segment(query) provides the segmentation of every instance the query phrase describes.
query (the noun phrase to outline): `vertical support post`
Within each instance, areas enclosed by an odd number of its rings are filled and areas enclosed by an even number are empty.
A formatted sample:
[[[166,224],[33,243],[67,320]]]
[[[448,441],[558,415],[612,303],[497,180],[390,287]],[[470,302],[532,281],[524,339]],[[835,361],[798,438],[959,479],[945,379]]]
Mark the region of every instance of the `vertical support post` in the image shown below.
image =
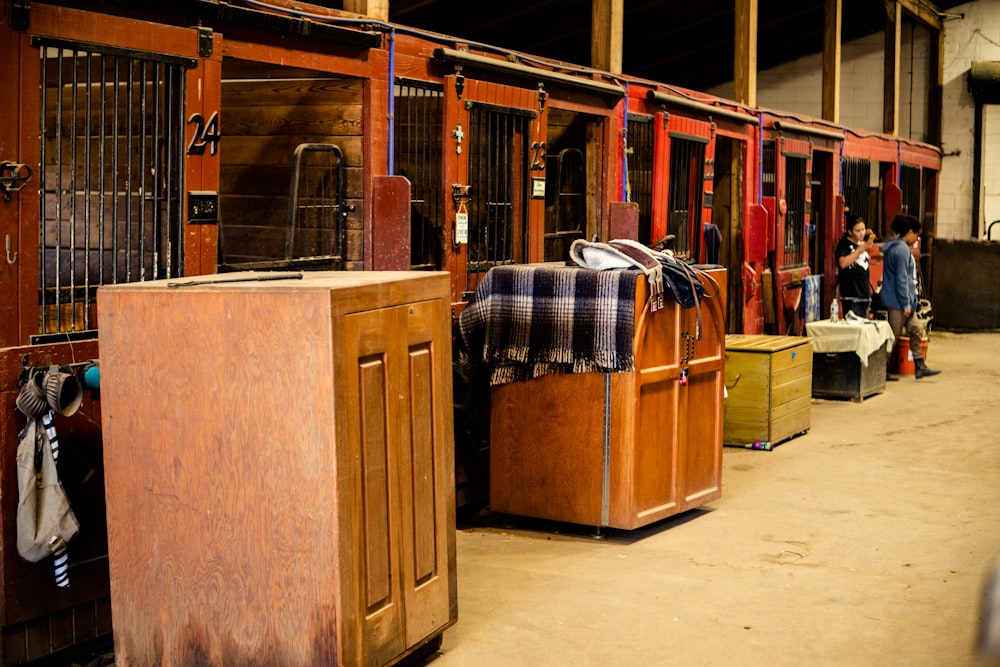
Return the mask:
[[[607,71],[613,74],[622,74],[623,28],[624,0],[591,0],[591,6],[592,13],[591,22],[592,43],[591,50],[591,64],[593,68]]]
[[[884,77],[883,132],[894,136],[898,134],[899,100],[899,63],[901,40],[901,13],[899,1],[887,5],[891,14],[887,19],[884,44]]]
[[[757,68],[758,0],[735,0],[734,67],[734,100],[752,107],[756,106]]]
[[[822,88],[822,118],[833,123],[839,123],[839,101],[841,70],[842,0],[825,0],[824,7],[824,41],[822,73],[823,77]]]

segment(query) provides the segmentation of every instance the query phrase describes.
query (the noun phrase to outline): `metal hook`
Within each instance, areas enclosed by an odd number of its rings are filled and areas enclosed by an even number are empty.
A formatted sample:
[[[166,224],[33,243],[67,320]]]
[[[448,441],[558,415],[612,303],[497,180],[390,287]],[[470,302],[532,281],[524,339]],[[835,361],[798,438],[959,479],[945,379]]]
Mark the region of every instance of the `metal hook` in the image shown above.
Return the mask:
[[[16,263],[17,259],[17,253],[11,254],[11,236],[7,233],[5,242],[6,246],[6,259],[8,264],[12,264]]]

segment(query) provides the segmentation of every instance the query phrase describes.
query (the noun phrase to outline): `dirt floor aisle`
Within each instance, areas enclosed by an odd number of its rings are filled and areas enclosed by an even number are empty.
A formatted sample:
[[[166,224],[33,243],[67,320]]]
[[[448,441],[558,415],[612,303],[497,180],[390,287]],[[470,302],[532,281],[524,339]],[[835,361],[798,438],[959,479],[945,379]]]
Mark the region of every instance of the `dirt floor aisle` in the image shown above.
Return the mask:
[[[457,534],[459,624],[445,632],[442,649],[425,663],[434,667],[675,665],[682,666],[810,665],[943,666],[983,665],[974,650],[982,586],[987,568],[1000,549],[1000,333],[962,334],[934,331],[927,362],[943,374],[917,381],[910,376],[888,385],[885,393],[860,402],[813,400],[810,431],[767,452],[726,447],[723,459],[723,497],[704,508],[637,531],[611,531],[595,540],[592,529],[484,513]]]

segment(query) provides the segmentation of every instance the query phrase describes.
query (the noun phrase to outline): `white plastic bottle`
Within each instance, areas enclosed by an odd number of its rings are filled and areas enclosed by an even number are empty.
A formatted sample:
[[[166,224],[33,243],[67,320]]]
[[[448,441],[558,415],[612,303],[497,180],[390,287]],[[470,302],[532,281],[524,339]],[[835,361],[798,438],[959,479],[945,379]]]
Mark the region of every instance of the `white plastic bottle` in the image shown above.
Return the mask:
[[[830,310],[830,322],[839,322],[839,311],[838,302],[835,296],[831,301]]]

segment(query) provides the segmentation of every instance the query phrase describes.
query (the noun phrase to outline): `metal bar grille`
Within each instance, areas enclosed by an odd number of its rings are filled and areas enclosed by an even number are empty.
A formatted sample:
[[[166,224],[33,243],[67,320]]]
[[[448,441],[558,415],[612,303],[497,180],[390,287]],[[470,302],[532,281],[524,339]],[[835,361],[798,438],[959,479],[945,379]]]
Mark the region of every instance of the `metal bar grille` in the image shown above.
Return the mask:
[[[904,211],[922,220],[921,173],[921,168],[915,165],[901,164],[900,178],[901,198]]]
[[[395,175],[405,176],[411,183],[411,230],[410,265],[413,270],[441,270],[443,261],[444,237],[444,210],[442,198],[442,175],[443,87],[438,84],[398,79],[395,86],[394,131],[396,139],[394,147]]]
[[[776,195],[775,183],[776,181],[776,144],[772,141],[766,141],[762,147],[762,175],[761,192],[763,197],[772,197]]]
[[[786,209],[783,266],[791,266],[804,263],[803,241],[804,223],[806,208],[806,158],[785,157],[786,175],[785,181],[787,210]]]
[[[467,290],[473,290],[480,274],[495,266],[520,262],[526,255],[526,236],[522,227],[525,223],[524,198],[517,195],[524,192],[527,136],[531,117],[521,114],[507,113],[499,108],[476,105],[470,113],[470,165],[469,169],[471,190],[467,269]]]
[[[639,205],[638,240],[642,243],[649,245],[660,239],[652,239],[652,215],[654,140],[654,118],[646,116],[629,116],[627,167],[628,185],[628,200]]]
[[[37,39],[41,61],[40,169],[39,188],[39,335],[84,331],[95,328],[96,294],[99,285],[178,276],[182,267],[182,235],[180,211],[182,176],[184,64],[150,56],[83,50],[63,42],[53,45]]]
[[[338,269],[342,267],[346,231],[344,221],[346,215],[343,190],[343,157],[340,149],[335,144],[309,144],[298,145],[294,151],[290,190],[285,255],[286,260],[323,257],[332,258],[334,267]]]
[[[842,162],[842,175],[844,203],[851,214],[860,216],[864,220],[869,221],[869,197],[871,170],[871,160],[860,158],[849,158],[845,157]]]
[[[679,138],[671,137],[670,167],[670,176],[668,196],[668,235],[674,235],[672,246],[675,253],[694,259],[698,257],[699,243],[698,224],[701,208],[701,191],[703,184],[705,149],[704,143]]]

